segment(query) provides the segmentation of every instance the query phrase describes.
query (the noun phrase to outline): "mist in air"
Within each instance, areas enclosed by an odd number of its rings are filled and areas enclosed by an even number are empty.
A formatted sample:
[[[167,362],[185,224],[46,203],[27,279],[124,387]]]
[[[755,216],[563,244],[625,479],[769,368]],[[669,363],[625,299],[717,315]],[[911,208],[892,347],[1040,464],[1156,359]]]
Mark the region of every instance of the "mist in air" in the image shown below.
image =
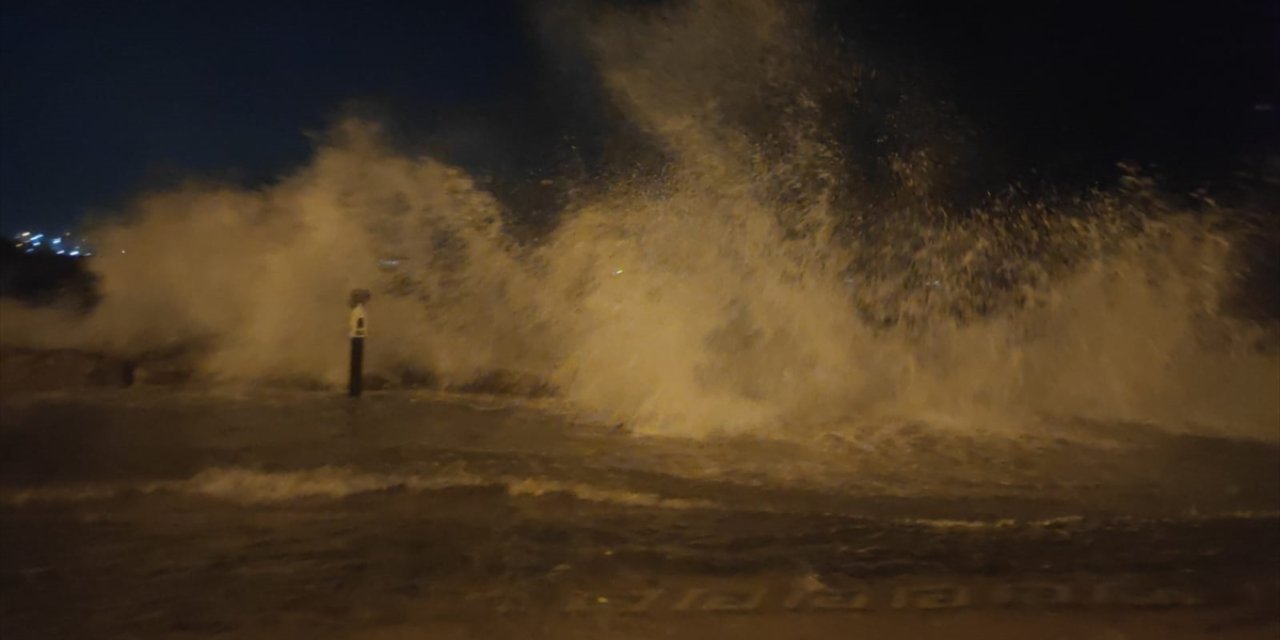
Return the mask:
[[[351,288],[371,289],[367,371],[393,380],[426,375],[455,386],[500,372],[542,383],[582,418],[665,435],[836,433],[859,424],[918,421],[963,431],[1050,432],[1056,421],[1081,419],[1149,423],[1173,430],[1280,440],[1280,355],[1275,327],[1222,310],[1240,285],[1250,212],[1180,204],[1134,173],[1113,188],[1051,199],[993,198],[974,210],[951,211],[936,198],[949,168],[928,142],[890,154],[890,195],[871,193],[831,121],[839,100],[857,101],[866,72],[824,42],[804,8],[790,2],[702,0],[659,9],[596,12],[574,19],[571,27],[616,115],[661,151],[661,170],[582,179],[547,230],[520,239],[509,229],[514,213],[465,170],[439,158],[406,153],[376,120],[348,118],[320,136],[310,162],[262,189],[203,183],[142,195],[130,210],[93,232],[101,301],[89,314],[4,306],[3,342],[83,348],[136,356],[177,348],[196,355],[199,378],[215,384],[341,384],[346,373],[346,297]],[[852,71],[834,78],[825,72],[833,64]]]

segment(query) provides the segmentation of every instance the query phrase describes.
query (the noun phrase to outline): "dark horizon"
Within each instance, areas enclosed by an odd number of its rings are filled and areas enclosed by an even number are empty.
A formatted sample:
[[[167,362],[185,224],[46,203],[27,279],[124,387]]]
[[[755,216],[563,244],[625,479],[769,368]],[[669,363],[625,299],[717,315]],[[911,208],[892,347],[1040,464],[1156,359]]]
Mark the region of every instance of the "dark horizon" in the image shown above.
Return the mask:
[[[123,9],[75,2],[7,2],[0,15],[4,91],[0,103],[0,227],[7,234],[29,227],[60,232],[88,213],[112,210],[140,191],[193,175],[261,185],[307,159],[315,133],[342,113],[373,113],[452,162],[512,185],[560,172],[568,144],[592,161],[603,139],[618,134],[586,61],[559,56],[540,36],[539,3],[499,0],[490,2],[390,4],[371,9],[327,6],[297,10],[275,4],[181,8],[158,2],[134,3]],[[1164,5],[1115,7],[1098,3],[1051,3],[1000,11],[939,3],[874,1],[855,4],[820,1],[816,14],[819,31],[843,41],[846,55],[893,79],[880,88],[888,94],[901,90],[949,115],[945,125],[963,129],[972,188],[980,190],[1037,177],[1049,185],[1071,187],[1115,181],[1118,161],[1131,160],[1148,167],[1180,189],[1215,183],[1276,153],[1280,48],[1276,5],[1257,2],[1203,12]]]

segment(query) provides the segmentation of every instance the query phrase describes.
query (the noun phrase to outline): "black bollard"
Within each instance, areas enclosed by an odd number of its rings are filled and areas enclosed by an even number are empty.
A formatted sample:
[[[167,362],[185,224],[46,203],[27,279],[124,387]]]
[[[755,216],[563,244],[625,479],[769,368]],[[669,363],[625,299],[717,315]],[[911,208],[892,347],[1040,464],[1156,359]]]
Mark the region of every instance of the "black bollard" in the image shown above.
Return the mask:
[[[364,341],[364,337],[359,337],[353,336],[350,340],[350,363],[348,392],[350,397],[359,397],[362,392],[362,374]]]
[[[371,296],[367,290],[358,289],[351,292],[349,303],[352,309],[350,316],[350,361],[348,391],[349,397],[358,397],[362,394],[363,359],[364,343],[367,332],[364,304]]]

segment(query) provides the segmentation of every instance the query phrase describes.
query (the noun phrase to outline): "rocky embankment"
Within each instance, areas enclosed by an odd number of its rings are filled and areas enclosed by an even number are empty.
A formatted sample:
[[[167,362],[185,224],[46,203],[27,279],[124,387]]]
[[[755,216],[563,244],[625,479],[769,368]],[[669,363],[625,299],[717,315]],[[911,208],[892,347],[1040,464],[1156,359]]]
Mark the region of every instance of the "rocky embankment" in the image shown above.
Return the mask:
[[[4,348],[0,351],[0,389],[4,395],[61,391],[75,391],[96,388],[120,388],[140,384],[155,384],[170,385],[183,383],[191,377],[191,366],[175,357],[144,359],[132,359],[106,354],[70,349],[44,350],[40,349]]]
[[[134,357],[75,349],[43,349],[0,347],[0,398],[20,395],[143,386],[166,387],[198,386],[212,383],[199,370],[198,354],[185,350],[146,354]],[[428,371],[399,368],[389,371],[366,371],[365,388],[369,390],[402,389],[432,389],[466,393],[497,394],[527,397],[542,397],[554,395],[555,389],[542,379],[527,374],[502,370],[489,372],[468,380],[446,381]],[[318,379],[290,378],[258,381],[268,386],[301,389],[326,389],[332,386]]]

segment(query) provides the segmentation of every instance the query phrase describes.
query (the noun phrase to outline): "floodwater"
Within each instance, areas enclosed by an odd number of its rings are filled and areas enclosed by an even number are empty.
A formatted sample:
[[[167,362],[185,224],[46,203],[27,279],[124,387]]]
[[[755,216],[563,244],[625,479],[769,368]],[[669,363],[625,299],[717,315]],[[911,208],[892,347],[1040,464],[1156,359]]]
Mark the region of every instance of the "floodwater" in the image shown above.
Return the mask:
[[[552,12],[543,22],[553,48],[587,65],[628,152],[637,133],[642,152],[583,174],[538,183],[562,202],[549,218],[506,208],[488,184],[448,158],[412,154],[382,123],[345,118],[317,139],[312,160],[252,188],[196,183],[145,195],[98,229],[91,269],[101,300],[89,313],[8,304],[0,309],[0,346],[24,350],[6,369],[0,405],[0,636],[11,638],[608,638],[612,637],[1139,638],[1280,637],[1280,331],[1265,309],[1255,263],[1276,236],[1268,206],[1162,192],[1154,178],[1127,164],[1115,188],[998,194],[973,205],[950,204],[952,178],[964,175],[961,127],[934,98],[877,73],[818,25],[806,2],[703,0],[650,11]],[[389,385],[555,395],[539,401],[394,391],[351,401],[336,394],[262,389],[337,388],[346,377],[349,290],[370,290],[367,373]],[[20,397],[14,389],[91,387],[107,363],[121,363],[118,380],[141,388]],[[200,393],[156,388],[182,381]]]
[[[1280,449],[1270,443],[1167,433],[1151,426],[1068,421],[1015,435],[952,431],[921,422],[855,425],[778,437],[669,438],[632,434],[623,426],[575,422],[553,403],[409,392],[373,393],[357,401],[318,392],[187,393],[134,390],[7,399],[0,414],[1,631],[5,638],[677,637],[723,633],[741,636],[1020,637],[1055,630],[1063,637],[1273,637],[1280,621]]]

